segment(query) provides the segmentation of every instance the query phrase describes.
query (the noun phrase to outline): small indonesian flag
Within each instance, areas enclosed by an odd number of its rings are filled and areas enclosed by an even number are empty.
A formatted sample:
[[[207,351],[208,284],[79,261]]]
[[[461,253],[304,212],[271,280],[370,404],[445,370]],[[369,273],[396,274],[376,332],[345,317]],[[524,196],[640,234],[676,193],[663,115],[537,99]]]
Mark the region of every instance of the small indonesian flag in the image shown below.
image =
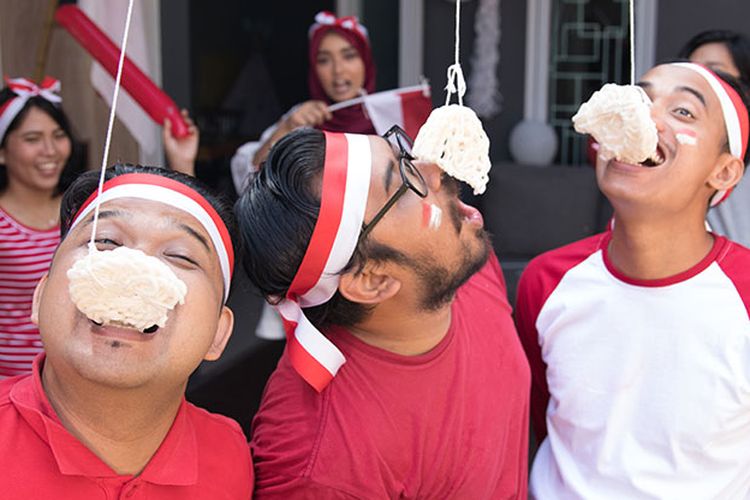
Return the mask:
[[[419,85],[375,93],[364,96],[364,105],[377,133],[382,135],[395,124],[404,129],[410,137],[415,137],[432,110],[432,104],[429,85],[425,82]]]

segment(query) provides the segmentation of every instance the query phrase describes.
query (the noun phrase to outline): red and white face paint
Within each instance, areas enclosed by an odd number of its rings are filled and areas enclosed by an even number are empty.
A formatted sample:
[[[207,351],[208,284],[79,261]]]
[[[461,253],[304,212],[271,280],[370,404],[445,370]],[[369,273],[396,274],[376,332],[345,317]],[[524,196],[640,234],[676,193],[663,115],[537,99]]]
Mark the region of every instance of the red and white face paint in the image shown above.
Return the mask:
[[[364,135],[325,132],[326,147],[320,209],[317,221],[303,259],[285,297],[276,307],[282,317],[287,335],[287,347],[291,362],[297,372],[318,391],[322,391],[333,378],[346,360],[339,350],[305,317],[302,308],[323,304],[332,298],[338,288],[340,271],[348,264],[356,248],[364,219],[371,178],[371,151],[368,137]]]
[[[166,323],[168,313],[179,303],[183,303],[187,288],[168,266],[159,259],[134,249],[123,247],[108,251],[98,251],[91,242],[88,255],[74,264],[67,274],[70,281],[69,287],[71,298],[81,312],[97,323],[130,327],[143,331],[155,326],[160,327]],[[163,203],[190,214],[204,227],[218,256],[224,284],[224,301],[228,296],[234,264],[234,254],[229,231],[216,211],[202,195],[179,181],[153,174],[133,173],[118,176],[104,183],[99,196],[99,191],[92,194],[81,207],[71,223],[71,230],[76,226],[101,204],[121,198],[138,198]]]
[[[694,63],[672,63],[672,65],[694,71],[703,77],[709,85],[720,102],[726,128],[729,145],[730,153],[744,162],[744,158],[748,143],[748,136],[750,132],[750,121],[748,117],[748,111],[738,93],[712,71],[701,65]],[[716,206],[729,196],[731,190],[718,191],[711,200],[711,206]]]
[[[682,145],[686,145],[693,146],[697,145],[697,135],[695,131],[687,129],[681,129],[676,131],[675,132],[675,137],[678,143]]]
[[[435,204],[422,201],[422,226],[431,229],[438,230],[442,223],[442,209]]]

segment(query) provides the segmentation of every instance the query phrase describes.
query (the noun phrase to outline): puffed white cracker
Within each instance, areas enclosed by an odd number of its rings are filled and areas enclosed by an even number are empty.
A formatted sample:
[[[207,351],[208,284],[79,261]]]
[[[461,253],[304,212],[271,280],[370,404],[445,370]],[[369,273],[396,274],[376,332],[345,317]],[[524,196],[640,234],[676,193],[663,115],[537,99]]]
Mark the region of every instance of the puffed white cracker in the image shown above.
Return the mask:
[[[433,110],[417,135],[412,152],[416,158],[436,164],[449,175],[472,186],[475,195],[483,193],[489,180],[488,173],[491,167],[489,155],[489,140],[476,113],[468,107],[453,104],[439,107]]]
[[[609,83],[593,94],[589,100],[581,105],[577,113],[572,118],[575,130],[581,133],[591,134],[600,146],[599,155],[608,160],[614,158],[621,161],[634,164],[656,157],[658,140],[656,125],[651,117],[651,101],[642,88],[634,85],[619,85]]]
[[[103,324],[115,324],[119,326],[129,326],[142,331],[155,325],[162,327],[166,324],[169,312],[178,304],[183,304],[187,291],[187,287],[164,262],[139,250],[122,246],[112,250],[100,251],[92,248],[86,257],[77,261],[67,272],[70,296],[77,308],[91,320]]]

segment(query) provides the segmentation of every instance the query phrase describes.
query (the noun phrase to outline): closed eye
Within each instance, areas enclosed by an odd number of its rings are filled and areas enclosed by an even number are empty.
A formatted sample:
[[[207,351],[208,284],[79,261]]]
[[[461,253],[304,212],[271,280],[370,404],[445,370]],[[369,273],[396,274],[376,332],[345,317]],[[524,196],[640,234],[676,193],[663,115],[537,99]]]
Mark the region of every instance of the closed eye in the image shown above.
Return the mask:
[[[98,250],[105,250],[115,248],[121,246],[120,242],[107,238],[99,238],[94,241],[96,246]]]
[[[177,260],[190,265],[194,267],[200,267],[197,261],[187,256],[180,254],[165,254],[166,258]]]

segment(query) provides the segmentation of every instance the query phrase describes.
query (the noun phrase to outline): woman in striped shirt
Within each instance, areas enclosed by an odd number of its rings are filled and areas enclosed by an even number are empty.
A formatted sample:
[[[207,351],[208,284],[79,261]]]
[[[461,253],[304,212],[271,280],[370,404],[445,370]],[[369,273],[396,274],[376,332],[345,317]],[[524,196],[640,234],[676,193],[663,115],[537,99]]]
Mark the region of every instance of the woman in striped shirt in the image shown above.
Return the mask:
[[[47,77],[39,86],[25,79],[9,79],[8,86],[0,91],[0,379],[30,371],[33,358],[42,348],[37,328],[30,320],[32,296],[37,282],[47,271],[55,249],[60,240],[59,227],[59,214],[61,194],[74,178],[80,164],[73,152],[73,140],[68,120],[59,105],[61,100],[57,93],[61,84],[56,80]]]

